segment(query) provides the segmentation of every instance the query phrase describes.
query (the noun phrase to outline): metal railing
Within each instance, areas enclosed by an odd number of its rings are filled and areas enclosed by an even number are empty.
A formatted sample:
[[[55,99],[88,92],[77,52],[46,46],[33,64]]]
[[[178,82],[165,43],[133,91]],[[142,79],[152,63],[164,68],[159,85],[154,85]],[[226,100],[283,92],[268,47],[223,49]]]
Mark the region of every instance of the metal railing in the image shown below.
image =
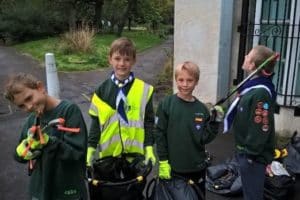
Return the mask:
[[[241,41],[238,66],[240,69],[244,55],[254,46],[258,44],[263,44],[280,53],[280,59],[275,68],[275,73],[273,80],[278,94],[277,103],[282,106],[293,107],[300,105],[300,43],[300,1],[284,0],[264,0],[250,1],[243,1],[242,22],[240,26]],[[238,69],[237,82],[240,82],[243,75],[242,71]]]

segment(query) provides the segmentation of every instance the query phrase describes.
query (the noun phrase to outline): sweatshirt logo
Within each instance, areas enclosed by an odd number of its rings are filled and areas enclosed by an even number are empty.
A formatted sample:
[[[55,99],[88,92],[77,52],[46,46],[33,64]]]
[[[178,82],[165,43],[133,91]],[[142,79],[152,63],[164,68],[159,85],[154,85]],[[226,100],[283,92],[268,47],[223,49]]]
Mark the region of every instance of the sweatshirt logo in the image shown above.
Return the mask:
[[[195,127],[197,130],[200,130],[202,126],[202,124],[204,121],[203,117],[203,113],[196,113],[193,115],[195,115],[194,119]]]
[[[77,190],[75,189],[68,189],[70,190],[65,190],[64,193],[66,195],[72,195],[77,194]]]

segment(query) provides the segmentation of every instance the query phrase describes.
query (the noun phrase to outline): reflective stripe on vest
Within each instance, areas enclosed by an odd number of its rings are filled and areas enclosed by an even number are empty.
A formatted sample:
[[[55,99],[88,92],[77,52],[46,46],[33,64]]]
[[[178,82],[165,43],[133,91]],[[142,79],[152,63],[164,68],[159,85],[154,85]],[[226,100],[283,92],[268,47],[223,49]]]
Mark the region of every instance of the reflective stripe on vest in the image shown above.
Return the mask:
[[[101,99],[95,94],[93,96],[91,105],[89,111],[90,115],[98,117],[102,132],[99,143],[100,145],[100,157],[113,156],[117,156],[121,154],[122,150],[122,146],[121,142],[120,133],[121,132],[124,149],[124,153],[138,153],[143,154],[145,132],[144,131],[144,118],[146,105],[150,98],[153,92],[153,87],[149,85],[138,79],[135,79],[127,96],[128,107],[128,111],[126,112],[128,120],[128,125],[121,120],[119,120],[116,110],[111,107]],[[119,122],[121,127],[121,131],[119,128]]]

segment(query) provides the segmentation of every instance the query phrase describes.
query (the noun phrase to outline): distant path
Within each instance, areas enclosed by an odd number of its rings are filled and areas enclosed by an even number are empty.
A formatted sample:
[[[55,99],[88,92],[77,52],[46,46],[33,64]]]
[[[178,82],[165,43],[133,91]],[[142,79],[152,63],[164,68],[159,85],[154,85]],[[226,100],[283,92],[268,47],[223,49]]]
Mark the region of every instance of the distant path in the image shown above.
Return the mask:
[[[151,84],[154,84],[157,79],[157,75],[161,73],[167,58],[167,54],[173,52],[173,37],[169,37],[166,41],[159,45],[155,47],[149,49],[137,55],[137,60],[136,64],[133,68],[136,77],[138,77]],[[113,68],[109,67],[102,70],[89,71],[85,72],[59,73],[59,80],[60,78],[62,92],[65,97],[73,99],[73,95],[78,95],[78,92],[88,94],[93,91],[96,87],[98,85],[106,79],[107,79]]]

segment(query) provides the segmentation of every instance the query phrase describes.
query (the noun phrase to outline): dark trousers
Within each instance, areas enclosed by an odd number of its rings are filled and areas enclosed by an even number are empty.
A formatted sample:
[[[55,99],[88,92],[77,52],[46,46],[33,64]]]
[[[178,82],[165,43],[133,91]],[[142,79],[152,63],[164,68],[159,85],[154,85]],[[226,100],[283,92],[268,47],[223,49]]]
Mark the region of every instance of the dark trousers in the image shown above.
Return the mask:
[[[199,198],[200,200],[205,198],[205,181],[206,173],[206,169],[204,169],[198,172],[184,173],[182,173],[172,171],[172,175],[173,174],[186,178],[186,179],[190,179],[197,185],[201,192],[202,193]]]
[[[237,159],[240,166],[241,177],[244,200],[263,200],[264,185],[265,177],[265,165],[261,163],[259,163],[250,158],[245,154],[237,154]]]

